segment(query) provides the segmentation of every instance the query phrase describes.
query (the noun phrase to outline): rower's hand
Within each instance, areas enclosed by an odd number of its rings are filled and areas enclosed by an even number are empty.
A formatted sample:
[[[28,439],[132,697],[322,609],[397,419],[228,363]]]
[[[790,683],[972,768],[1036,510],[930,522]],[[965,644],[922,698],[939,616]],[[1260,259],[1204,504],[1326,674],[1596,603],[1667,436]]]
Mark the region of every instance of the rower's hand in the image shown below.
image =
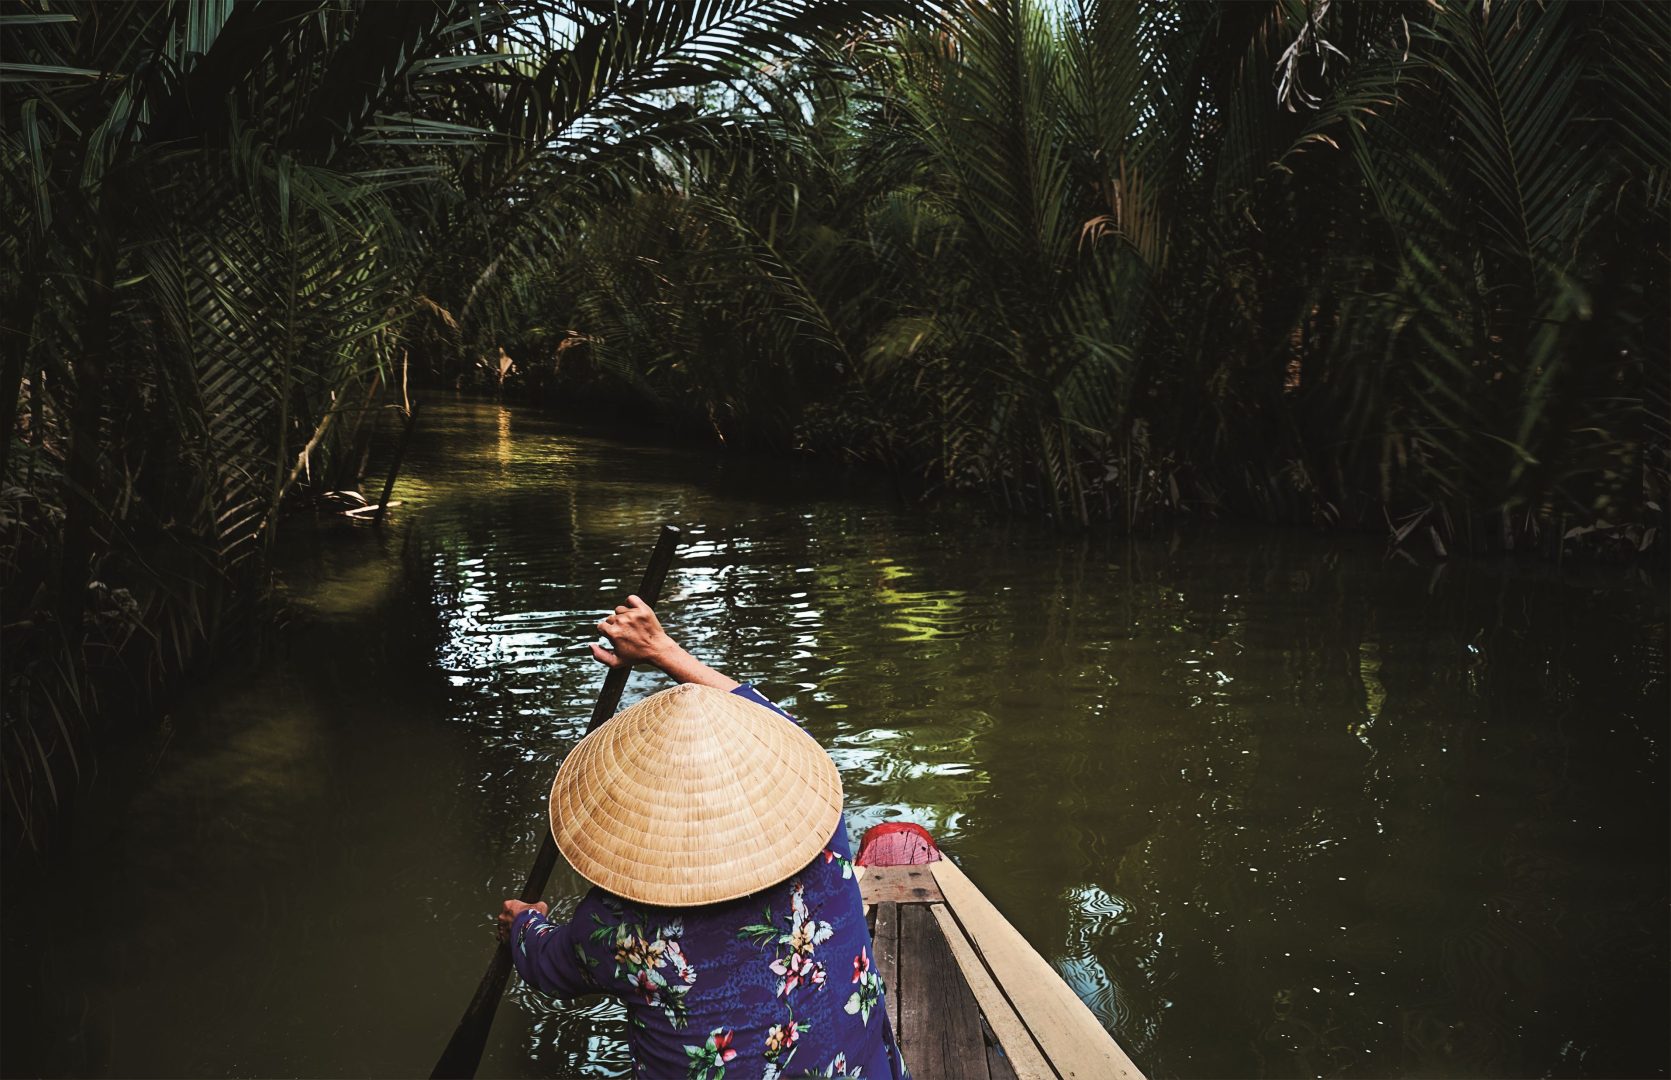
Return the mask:
[[[497,936],[502,941],[508,940],[511,928],[516,918],[522,911],[532,909],[544,917],[549,913],[549,906],[544,902],[529,905],[514,899],[505,899],[501,912],[497,915]]]
[[[613,613],[597,624],[598,631],[608,639],[613,648],[613,652],[594,641],[590,647],[595,659],[609,667],[645,662],[660,666],[660,660],[677,648],[663,629],[653,610],[636,595],[630,595],[624,604],[616,607]]]

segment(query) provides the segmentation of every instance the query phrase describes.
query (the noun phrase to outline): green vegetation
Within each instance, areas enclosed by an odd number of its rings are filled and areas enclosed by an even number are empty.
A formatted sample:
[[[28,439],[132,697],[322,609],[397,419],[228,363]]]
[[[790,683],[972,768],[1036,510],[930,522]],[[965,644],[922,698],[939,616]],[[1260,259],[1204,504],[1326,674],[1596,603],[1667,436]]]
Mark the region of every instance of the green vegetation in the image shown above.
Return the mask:
[[[1550,547],[1571,526],[1647,524],[1665,503],[1667,219],[1671,10],[1649,4],[1314,3],[954,5],[946,25],[871,38],[847,53],[845,81],[817,69],[761,95],[772,137],[684,158],[666,187],[636,194],[593,228],[565,266],[573,320],[621,392],[639,392],[730,439],[847,453],[900,470],[922,491],[981,489],[1007,505],[1078,523],[1217,509],[1265,519],[1385,529],[1447,548]]]
[[[285,510],[357,482],[381,412],[406,409],[414,361],[482,354],[528,316],[546,251],[558,251],[604,197],[656,181],[660,162],[743,121],[725,110],[696,111],[678,89],[741,77],[866,14],[866,4],[728,0],[620,4],[581,0],[254,3],[32,1],[0,14],[5,90],[1,183],[8,214],[0,279],[5,328],[0,404],[9,421],[0,452],[0,595],[3,599],[5,815],[7,843],[33,835],[80,773],[76,753],[101,702],[142,696],[245,625],[266,590],[266,561]]]
[[[251,622],[284,513],[358,484],[381,418],[408,410],[412,385],[523,382],[550,402],[652,414],[731,442],[849,457],[890,468],[919,497],[967,489],[1068,524],[1218,512],[1384,530],[1440,548],[1558,547],[1568,530],[1596,526],[1647,550],[1665,508],[1669,9],[1658,4],[1222,2],[947,3],[546,0],[28,2],[0,14],[5,206],[0,541],[6,837],[26,839],[74,776],[95,699],[140,697]]]

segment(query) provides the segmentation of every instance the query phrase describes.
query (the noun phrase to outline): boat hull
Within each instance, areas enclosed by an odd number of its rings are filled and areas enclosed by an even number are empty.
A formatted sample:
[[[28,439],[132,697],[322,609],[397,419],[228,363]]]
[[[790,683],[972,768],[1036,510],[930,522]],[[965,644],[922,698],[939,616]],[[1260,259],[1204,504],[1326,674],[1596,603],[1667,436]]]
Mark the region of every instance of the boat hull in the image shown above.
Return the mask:
[[[874,962],[885,986],[888,1015],[905,1061],[918,1080],[1143,1080],[1143,1074],[1056,971],[937,846],[928,831],[910,823],[889,823],[867,831],[855,861],[874,943]]]

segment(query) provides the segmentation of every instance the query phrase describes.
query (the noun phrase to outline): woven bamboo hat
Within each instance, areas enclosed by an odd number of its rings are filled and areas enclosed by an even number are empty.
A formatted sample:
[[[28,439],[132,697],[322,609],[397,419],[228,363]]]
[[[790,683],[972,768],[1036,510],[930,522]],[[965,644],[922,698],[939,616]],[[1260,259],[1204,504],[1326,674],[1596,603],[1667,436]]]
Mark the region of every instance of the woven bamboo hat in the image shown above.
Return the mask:
[[[660,906],[694,906],[738,898],[782,881],[804,867],[828,843],[841,817],[842,792],[838,769],[823,748],[793,721],[737,695],[694,684],[682,684],[654,695],[620,712],[576,745],[558,771],[550,799],[552,832],[560,852],[581,876],[608,891],[634,901]]]

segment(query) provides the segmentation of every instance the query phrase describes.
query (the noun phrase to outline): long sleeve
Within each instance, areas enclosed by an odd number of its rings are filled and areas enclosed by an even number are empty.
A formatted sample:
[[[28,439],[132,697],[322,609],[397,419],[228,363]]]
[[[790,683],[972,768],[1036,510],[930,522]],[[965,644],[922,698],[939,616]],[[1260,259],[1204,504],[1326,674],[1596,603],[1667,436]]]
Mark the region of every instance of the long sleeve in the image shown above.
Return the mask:
[[[798,720],[775,703],[756,690],[751,683],[745,682],[729,692],[768,708],[789,719],[799,724]]]
[[[512,924],[512,957],[526,984],[563,998],[598,991],[620,1000],[627,1013],[626,1037],[638,1076],[860,1076],[902,1080],[906,1077],[887,1018],[886,989],[870,958],[873,954],[843,814],[822,851],[812,852],[798,872],[748,895],[706,905],[665,908],[628,900],[593,886],[566,923],[551,923],[536,913],[522,912]],[[730,692],[793,720],[770,700],[745,683]],[[688,855],[690,874],[708,873],[712,855],[699,844]]]
[[[591,974],[586,956],[570,923],[552,923],[530,908],[519,914],[513,922],[510,938],[513,961],[523,980],[541,991],[561,997],[570,997],[599,992],[601,988]]]

